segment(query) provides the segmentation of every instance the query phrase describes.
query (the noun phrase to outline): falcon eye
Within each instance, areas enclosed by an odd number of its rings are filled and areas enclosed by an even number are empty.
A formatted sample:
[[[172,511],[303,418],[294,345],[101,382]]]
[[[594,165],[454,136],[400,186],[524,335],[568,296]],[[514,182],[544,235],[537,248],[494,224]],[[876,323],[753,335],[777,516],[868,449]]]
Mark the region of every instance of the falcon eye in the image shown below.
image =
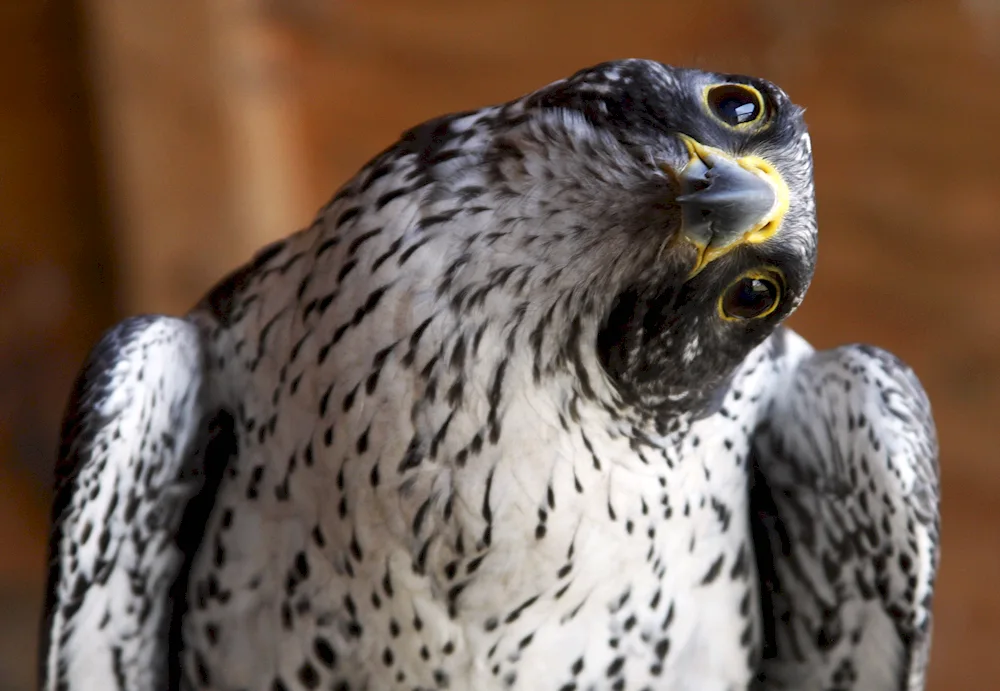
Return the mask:
[[[742,276],[728,287],[720,298],[719,311],[723,318],[729,320],[746,320],[760,318],[771,314],[776,308],[780,301],[781,292],[778,281],[771,275],[760,273],[753,273]]]
[[[719,120],[732,127],[749,124],[759,120],[763,112],[763,99],[759,91],[750,86],[739,84],[723,84],[707,88],[706,93],[706,99],[710,110]]]

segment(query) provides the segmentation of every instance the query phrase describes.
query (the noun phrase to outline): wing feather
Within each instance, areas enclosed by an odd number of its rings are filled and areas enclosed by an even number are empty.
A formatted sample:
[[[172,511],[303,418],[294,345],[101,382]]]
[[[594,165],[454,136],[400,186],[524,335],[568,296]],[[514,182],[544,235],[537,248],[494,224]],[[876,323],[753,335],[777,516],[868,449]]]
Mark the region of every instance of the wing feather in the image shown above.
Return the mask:
[[[931,635],[931,602],[939,557],[939,501],[938,446],[928,398],[912,370],[891,354],[873,347],[856,345],[807,355],[790,369],[786,388],[779,393],[754,441],[755,471],[751,502],[763,603],[765,647],[757,689],[847,689],[915,691],[923,688]]]
[[[55,480],[48,587],[41,631],[39,688],[44,689],[161,689],[168,686],[167,653],[171,612],[170,590],[185,560],[177,535],[189,499],[202,487],[202,457],[206,441],[203,351],[197,329],[185,320],[147,316],[126,320],[106,333],[90,354],[74,386],[64,418]]]

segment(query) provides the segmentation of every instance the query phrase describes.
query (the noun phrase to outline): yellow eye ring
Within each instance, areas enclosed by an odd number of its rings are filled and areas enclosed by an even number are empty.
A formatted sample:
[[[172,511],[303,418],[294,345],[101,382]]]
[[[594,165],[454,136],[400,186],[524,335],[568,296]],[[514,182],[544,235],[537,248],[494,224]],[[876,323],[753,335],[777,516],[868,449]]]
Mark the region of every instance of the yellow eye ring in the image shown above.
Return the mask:
[[[765,113],[765,103],[762,94],[755,88],[746,84],[732,83],[708,85],[703,91],[703,99],[705,107],[711,116],[730,129],[741,130],[751,128],[760,123]]]
[[[718,313],[724,321],[744,321],[763,318],[774,312],[781,303],[784,281],[783,276],[778,269],[770,268],[747,271],[727,286],[720,296],[718,303]]]

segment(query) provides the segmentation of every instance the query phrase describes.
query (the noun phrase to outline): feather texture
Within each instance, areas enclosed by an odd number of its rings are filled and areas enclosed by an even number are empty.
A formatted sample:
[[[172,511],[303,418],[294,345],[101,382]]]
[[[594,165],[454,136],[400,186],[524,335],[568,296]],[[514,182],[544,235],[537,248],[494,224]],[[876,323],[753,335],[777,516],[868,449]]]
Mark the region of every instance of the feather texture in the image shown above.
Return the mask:
[[[798,355],[786,358],[785,386],[770,405],[768,416],[753,441],[756,466],[753,508],[761,568],[767,638],[758,689],[860,689],[875,691],[915,691],[923,688],[931,635],[931,602],[939,555],[939,496],[936,434],[927,397],[911,370],[891,354],[869,346],[849,346],[813,354],[800,345]]]
[[[197,330],[184,321],[162,317],[136,317],[110,329],[93,350],[76,383],[65,418],[57,472],[50,568],[40,667],[40,686],[44,689],[160,689],[167,685],[169,637],[172,609],[171,591],[185,560],[178,546],[179,529],[189,500],[201,486],[203,448],[206,441],[202,420],[205,411],[203,352]]]

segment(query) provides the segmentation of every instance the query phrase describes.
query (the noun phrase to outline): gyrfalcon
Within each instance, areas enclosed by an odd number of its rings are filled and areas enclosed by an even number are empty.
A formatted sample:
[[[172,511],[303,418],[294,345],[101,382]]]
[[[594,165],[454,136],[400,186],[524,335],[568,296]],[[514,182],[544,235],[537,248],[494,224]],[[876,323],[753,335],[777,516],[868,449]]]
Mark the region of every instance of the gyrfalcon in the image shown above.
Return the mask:
[[[442,117],[411,129],[346,183],[307,228],[269,247],[218,285],[186,317],[136,316],[109,330],[83,367],[67,410],[58,462],[40,684],[45,691],[200,689],[256,691],[332,690],[729,691],[748,689],[911,691],[924,687],[939,539],[937,444],[927,397],[911,370],[887,352],[858,344],[820,353],[780,324],[802,301],[815,267],[817,242],[811,145],[799,106],[766,80],[626,60],[600,64],[502,105]]]

